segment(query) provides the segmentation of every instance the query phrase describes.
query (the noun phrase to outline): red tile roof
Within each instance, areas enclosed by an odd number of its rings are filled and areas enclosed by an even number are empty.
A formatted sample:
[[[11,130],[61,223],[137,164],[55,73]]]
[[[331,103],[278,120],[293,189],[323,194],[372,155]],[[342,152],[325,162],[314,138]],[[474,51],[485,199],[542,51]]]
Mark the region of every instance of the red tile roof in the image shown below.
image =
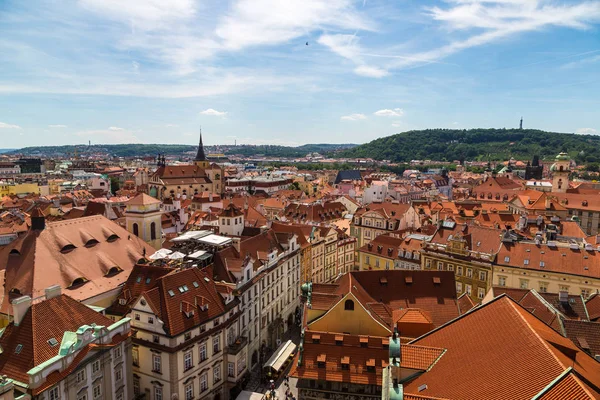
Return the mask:
[[[324,332],[306,331],[302,351],[298,352],[289,375],[304,379],[319,380],[333,382],[344,382],[358,384],[381,385],[383,368],[389,364],[389,337],[362,336]],[[444,351],[443,349],[424,346],[402,345],[401,367],[425,371],[441,357]],[[339,335],[343,338],[341,345],[335,340]],[[301,357],[301,362],[298,366],[298,358]],[[373,367],[372,371],[366,367]]]
[[[587,308],[590,320],[594,321],[600,319],[600,294],[598,293],[594,293],[586,302],[586,308]]]
[[[600,254],[596,251],[589,251],[581,249],[574,250],[569,248],[548,246],[544,244],[538,245],[531,243],[517,242],[511,244],[507,243],[503,243],[498,254],[497,260],[497,264],[529,270],[544,271],[569,274],[578,276],[600,278]]]
[[[218,292],[214,281],[208,278],[203,272],[196,268],[189,268],[178,271],[174,271],[157,279],[156,286],[152,289],[140,294],[148,303],[155,313],[164,323],[164,328],[167,335],[174,336],[217,317],[225,312],[226,308],[223,298]],[[201,306],[209,305],[207,310],[202,310]],[[181,290],[184,285],[187,289]],[[194,315],[189,315],[192,310]],[[169,291],[173,293],[172,297]]]
[[[16,290],[22,295],[29,295],[34,298],[44,294],[44,289],[58,283],[68,295],[78,300],[84,300],[113,289],[126,281],[129,272],[140,258],[153,254],[155,250],[139,238],[102,216],[91,216],[64,221],[46,222],[45,230],[31,230],[25,235],[17,239],[0,250],[0,267],[5,267],[5,275],[4,294],[1,312],[8,313],[9,303],[14,297],[8,293]],[[86,283],[71,286],[77,278],[82,278]],[[117,270],[122,272],[112,273]]]
[[[405,385],[405,393],[415,393],[446,398],[504,399],[529,399],[539,393],[570,367],[582,375],[591,386],[600,387],[600,369],[596,361],[576,347],[572,342],[549,327],[507,296],[502,296],[415,340],[411,344],[442,348],[447,350],[431,369]],[[427,384],[425,391],[419,392],[417,387]]]
[[[4,374],[23,383],[29,384],[28,370],[58,355],[60,346],[51,346],[47,341],[53,338],[60,343],[66,331],[75,332],[80,326],[95,324],[102,326],[109,326],[113,324],[112,320],[64,294],[53,298],[32,304],[20,324],[16,326],[12,323],[8,325],[0,338],[0,345],[2,349],[0,356],[0,373]],[[14,353],[19,344],[23,346],[19,354]]]
[[[351,272],[342,276],[335,284],[313,284],[312,296],[312,305],[313,309],[329,310],[333,302],[332,296],[336,296],[337,302],[350,292],[368,309],[372,311],[374,316],[391,328],[396,321],[392,321],[393,311],[410,308],[423,310],[430,315],[434,326],[439,326],[458,316],[459,312],[456,294],[454,274],[450,271],[418,271],[396,270],[384,270],[380,271],[365,271]],[[433,277],[440,277],[440,284],[434,283]],[[411,278],[413,282],[407,282],[407,278]]]

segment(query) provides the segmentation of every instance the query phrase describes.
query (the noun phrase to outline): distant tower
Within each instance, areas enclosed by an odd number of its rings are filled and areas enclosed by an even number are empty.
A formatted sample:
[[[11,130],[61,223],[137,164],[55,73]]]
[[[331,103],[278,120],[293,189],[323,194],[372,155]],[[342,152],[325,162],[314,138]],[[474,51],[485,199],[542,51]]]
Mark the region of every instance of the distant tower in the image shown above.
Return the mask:
[[[125,203],[126,205],[125,217],[127,230],[134,235],[140,238],[157,250],[161,248],[162,244],[162,231],[161,218],[162,212],[160,208],[162,202],[152,197],[142,193]]]
[[[198,149],[196,157],[193,163],[201,168],[205,169],[209,167],[209,163],[206,157],[203,146],[202,136],[201,132],[201,127],[200,130],[199,144]]]
[[[523,128],[523,117],[521,117],[520,122],[520,128],[518,129],[522,130]]]
[[[569,186],[570,162],[569,156],[566,153],[562,152],[555,158],[555,163],[551,166],[550,170],[552,173],[552,192],[565,193]]]

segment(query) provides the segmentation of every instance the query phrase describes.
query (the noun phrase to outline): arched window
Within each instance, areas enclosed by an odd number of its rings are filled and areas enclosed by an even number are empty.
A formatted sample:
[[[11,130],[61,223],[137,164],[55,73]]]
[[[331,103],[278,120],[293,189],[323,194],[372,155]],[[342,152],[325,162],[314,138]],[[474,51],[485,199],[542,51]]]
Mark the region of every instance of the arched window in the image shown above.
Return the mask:
[[[133,226],[133,233],[135,236],[139,236],[139,228],[137,223],[134,223]]]
[[[151,240],[156,240],[157,236],[156,231],[156,224],[157,223],[153,222],[151,224]]]
[[[354,309],[354,303],[351,299],[345,301],[345,310],[349,310],[353,311]]]

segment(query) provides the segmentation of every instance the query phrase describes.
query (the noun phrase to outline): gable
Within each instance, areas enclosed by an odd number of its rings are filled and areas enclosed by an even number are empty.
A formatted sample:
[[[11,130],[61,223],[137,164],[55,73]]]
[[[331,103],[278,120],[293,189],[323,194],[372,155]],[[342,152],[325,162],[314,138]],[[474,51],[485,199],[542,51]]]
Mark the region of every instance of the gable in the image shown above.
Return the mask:
[[[355,335],[383,336],[388,337],[391,333],[390,329],[386,327],[374,318],[365,308],[352,293],[348,293],[326,313],[318,319],[308,324],[309,329],[318,331],[348,333]],[[346,310],[346,301],[352,301],[354,310]]]

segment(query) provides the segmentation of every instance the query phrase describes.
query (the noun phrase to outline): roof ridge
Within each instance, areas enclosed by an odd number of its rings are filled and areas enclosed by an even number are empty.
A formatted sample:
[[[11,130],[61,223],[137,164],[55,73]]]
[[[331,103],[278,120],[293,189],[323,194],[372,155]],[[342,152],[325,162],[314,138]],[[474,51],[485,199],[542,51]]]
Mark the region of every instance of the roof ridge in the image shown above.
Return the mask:
[[[518,315],[523,321],[526,325],[537,338],[542,345],[543,345],[562,368],[563,369],[570,367],[565,365],[561,361],[547,344],[545,339],[542,338],[537,331],[533,328],[529,322],[525,317],[524,314],[519,311],[516,307],[517,304],[522,310],[533,316],[545,325],[547,326],[546,324],[528,311],[524,309],[524,307],[517,303],[513,301],[509,302],[512,308],[516,311]],[[558,332],[555,333],[560,335]],[[547,328],[551,329],[550,327]]]

